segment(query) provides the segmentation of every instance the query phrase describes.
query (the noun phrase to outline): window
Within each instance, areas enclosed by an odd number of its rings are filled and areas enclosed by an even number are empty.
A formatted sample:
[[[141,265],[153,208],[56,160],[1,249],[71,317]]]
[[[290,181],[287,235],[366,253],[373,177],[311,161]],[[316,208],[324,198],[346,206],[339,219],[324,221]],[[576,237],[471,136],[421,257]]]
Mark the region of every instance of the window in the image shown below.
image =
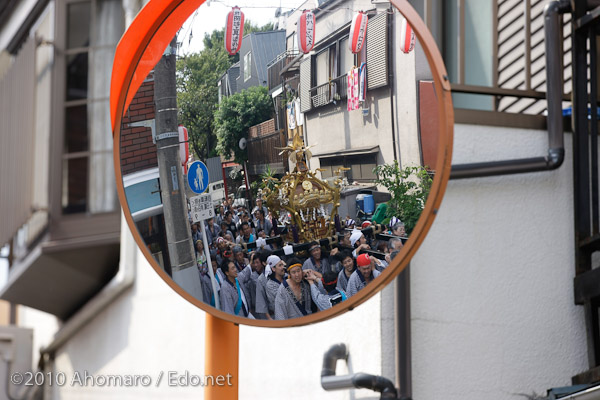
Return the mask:
[[[320,168],[323,169],[322,176],[325,179],[335,176],[335,171],[341,167],[350,168],[350,170],[346,172],[346,176],[349,182],[355,181],[362,182],[371,182],[375,180],[377,176],[373,173],[373,169],[377,166],[377,153],[370,153],[372,154],[351,155],[334,157],[322,158],[320,160]]]
[[[310,58],[305,56],[300,65],[300,87],[301,111],[306,112],[312,109],[340,101],[347,97],[347,73],[353,66],[358,67],[364,62],[368,64],[367,73],[368,91],[389,85],[388,62],[388,27],[389,17],[387,13],[380,13],[370,18],[365,41],[360,53],[354,55],[348,47],[350,23],[323,40],[315,55]],[[369,46],[369,42],[376,44]]]
[[[63,133],[61,206],[63,214],[112,212],[117,210],[118,204],[115,186],[112,156],[112,143],[109,107],[110,85],[110,77],[115,47],[123,31],[122,25],[113,22],[122,20],[122,7],[119,0],[89,0],[85,1],[69,1],[63,4],[64,9],[59,15],[64,18],[62,37],[65,49],[61,62],[65,67],[56,69],[64,88],[57,93],[63,93],[59,103],[62,108],[59,112],[62,118],[61,129]]]
[[[453,98],[457,122],[475,123],[479,121],[502,126],[507,124],[545,129],[546,90],[543,10],[547,2],[535,2],[515,0],[450,0],[442,3],[429,0],[419,0],[415,6],[427,22],[436,39],[443,56],[452,85]],[[570,51],[565,44],[564,61],[564,93],[571,93],[571,68]],[[566,40],[570,35],[570,14],[563,16],[563,36]],[[511,114],[519,114],[518,119]]]
[[[251,52],[248,52],[244,57],[244,81],[246,81],[251,78],[251,71],[252,65],[251,63],[252,59]]]
[[[355,62],[355,55],[350,51],[349,46],[349,38],[347,37],[340,41],[339,51],[340,53],[340,74],[342,75],[347,73],[351,68],[355,66],[359,66],[359,64]]]
[[[332,77],[329,64],[329,49],[325,50],[316,55],[315,65],[316,75],[315,83],[317,86],[322,85],[328,82]]]
[[[287,37],[286,42],[286,48],[287,50],[292,52],[293,53],[297,53],[299,49],[298,46],[297,39],[297,35],[295,31],[294,33]]]

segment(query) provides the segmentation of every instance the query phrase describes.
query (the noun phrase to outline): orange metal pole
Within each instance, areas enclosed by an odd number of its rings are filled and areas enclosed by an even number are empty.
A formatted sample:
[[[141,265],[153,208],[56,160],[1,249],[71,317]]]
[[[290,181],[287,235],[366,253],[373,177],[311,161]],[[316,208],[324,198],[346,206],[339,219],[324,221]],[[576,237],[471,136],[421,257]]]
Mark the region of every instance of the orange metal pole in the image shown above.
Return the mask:
[[[215,385],[206,385],[204,391],[204,396],[205,400],[238,400],[238,394],[239,343],[239,326],[229,322],[225,321],[206,313],[205,344],[205,375],[211,375],[214,379]]]

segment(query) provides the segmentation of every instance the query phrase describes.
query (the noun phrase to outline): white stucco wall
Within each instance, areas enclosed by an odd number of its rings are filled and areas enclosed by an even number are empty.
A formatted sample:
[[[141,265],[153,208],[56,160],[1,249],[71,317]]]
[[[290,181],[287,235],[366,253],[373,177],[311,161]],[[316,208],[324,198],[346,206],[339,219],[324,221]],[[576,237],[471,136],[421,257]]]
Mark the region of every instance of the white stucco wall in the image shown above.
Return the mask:
[[[434,225],[411,265],[413,380],[413,398],[418,399],[520,399],[522,394],[544,394],[548,388],[570,385],[571,376],[588,369],[583,308],[573,304],[574,263],[571,134],[566,134],[566,159],[563,166],[555,171],[510,176],[451,181]],[[453,163],[541,156],[547,153],[547,132],[538,131],[457,125]]]
[[[69,383],[77,370],[83,377],[84,370],[93,376],[121,374],[151,375],[153,386],[132,388],[84,387],[68,385],[50,388],[51,399],[92,399],[116,396],[121,399],[140,398],[164,398],[203,399],[203,389],[199,387],[174,388],[167,385],[164,377],[158,388],[155,383],[160,371],[177,371],[200,375],[204,374],[204,361],[205,313],[188,303],[168,288],[139,253],[138,257],[136,282],[134,287],[98,315],[59,351],[54,364],[54,372],[65,372]],[[379,305],[379,295],[358,309],[332,321],[300,328],[274,329],[240,327],[240,371],[239,382],[240,399],[280,399],[283,392],[290,399],[320,398],[327,399],[372,398],[372,392],[365,390],[346,392],[325,393],[320,386],[320,374],[323,353],[333,344],[343,342],[350,346],[350,371],[381,374],[381,335]],[[37,338],[35,351],[49,343],[57,326],[52,324],[52,317],[24,308],[21,314],[25,326],[46,329],[46,333]],[[348,370],[344,363],[340,361],[337,372],[345,374]],[[290,383],[296,388],[288,393]],[[214,346],[225,346],[224,342]]]
[[[378,158],[378,163],[391,163],[394,158],[390,93],[388,88],[382,88],[367,92],[366,98],[369,111],[367,115],[363,116],[361,110],[347,111],[347,104],[345,99],[335,106],[331,105],[317,109],[305,114],[305,122],[306,126],[305,139],[308,145],[316,145],[312,150],[316,157],[310,160],[310,169],[319,168],[317,157],[321,154],[379,145],[380,151]]]
[[[548,388],[570,384],[570,377],[588,368],[582,308],[572,305],[573,251],[570,138],[567,134],[567,160],[558,171],[501,177],[451,181],[437,218],[428,236],[411,265],[412,317],[413,399],[492,399],[521,398],[520,394],[543,394]],[[190,305],[169,289],[139,255],[135,287],[100,314],[59,352],[54,370],[67,372],[87,370],[97,374],[151,374],[172,370],[204,374],[204,313]],[[378,398],[369,391],[325,392],[320,388],[319,379],[323,352],[332,344],[343,342],[349,344],[351,372],[389,373],[393,348],[380,345],[393,339],[393,323],[381,324],[380,295],[337,319],[312,326],[284,329],[240,327],[240,399],[280,399],[282,395],[292,399],[329,399]],[[500,158],[538,156],[546,153],[546,132],[457,125],[454,163]],[[113,395],[123,398],[203,398],[203,391],[197,388],[169,388],[163,384],[159,387],[108,389],[54,388],[55,399],[91,399]],[[36,328],[36,349],[48,342],[56,325],[32,311],[20,313],[21,325]],[[338,373],[346,373],[345,363],[339,362]]]

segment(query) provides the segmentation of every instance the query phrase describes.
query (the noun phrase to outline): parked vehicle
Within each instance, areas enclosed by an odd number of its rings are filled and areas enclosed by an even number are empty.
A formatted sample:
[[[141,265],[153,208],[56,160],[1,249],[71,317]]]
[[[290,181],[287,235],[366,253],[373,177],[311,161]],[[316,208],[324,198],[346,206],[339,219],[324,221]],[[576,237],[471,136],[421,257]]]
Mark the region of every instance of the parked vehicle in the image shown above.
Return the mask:
[[[213,206],[217,207],[222,204],[225,199],[225,190],[224,181],[220,180],[209,184],[209,188],[208,192],[212,195]]]

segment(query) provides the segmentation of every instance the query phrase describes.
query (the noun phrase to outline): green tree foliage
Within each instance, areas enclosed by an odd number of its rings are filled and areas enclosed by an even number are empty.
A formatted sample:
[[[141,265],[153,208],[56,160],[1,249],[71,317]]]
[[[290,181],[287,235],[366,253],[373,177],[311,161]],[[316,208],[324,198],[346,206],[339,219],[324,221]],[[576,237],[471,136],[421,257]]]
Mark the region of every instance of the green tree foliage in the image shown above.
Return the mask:
[[[247,151],[239,149],[239,143],[240,139],[247,136],[249,128],[272,118],[273,112],[273,104],[266,87],[259,86],[250,88],[227,98],[223,99],[215,115],[215,124],[217,135],[217,152],[226,157],[233,155],[236,162],[241,164],[247,160]]]
[[[239,60],[239,53],[231,57],[226,51],[224,45],[224,38],[225,28],[205,34],[203,39],[204,49],[198,53],[187,55],[179,59],[177,63],[177,82],[179,117],[179,123],[188,128],[191,148],[201,160],[216,155],[216,137],[214,121],[214,115],[218,107],[218,89],[217,82],[230,66]],[[260,31],[268,31],[273,30],[273,24],[270,23],[260,27],[247,20],[244,25],[244,34]]]
[[[392,164],[386,164],[376,167],[374,171],[377,175],[376,183],[387,188],[393,198],[388,202],[387,217],[395,216],[404,222],[407,234],[411,233],[415,226],[425,206],[426,201],[431,188],[432,179],[428,172],[424,167],[418,166],[411,166],[400,169],[397,160]]]
[[[214,132],[214,115],[218,106],[218,91],[217,82],[220,77],[229,67],[229,61],[226,51],[205,48],[202,52],[190,55],[177,61],[177,82],[179,117],[179,122],[187,128],[192,149],[201,160],[216,154],[216,138]]]

